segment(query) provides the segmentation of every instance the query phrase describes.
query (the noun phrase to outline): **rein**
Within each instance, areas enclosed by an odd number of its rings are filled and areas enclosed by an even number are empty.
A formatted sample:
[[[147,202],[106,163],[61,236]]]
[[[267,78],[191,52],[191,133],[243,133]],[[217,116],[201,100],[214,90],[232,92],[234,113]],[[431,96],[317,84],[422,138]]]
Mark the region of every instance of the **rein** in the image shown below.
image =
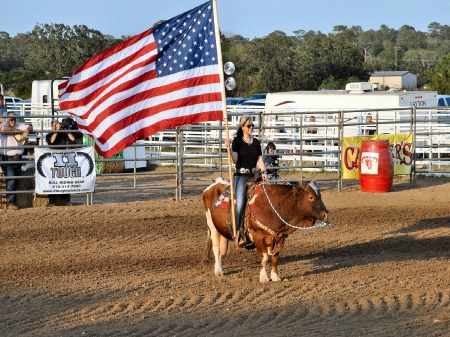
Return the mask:
[[[262,182],[263,189],[267,198],[268,201],[273,210],[278,217],[283,223],[292,228],[302,230],[308,230],[318,228],[322,228],[328,226],[332,228],[333,228],[332,224],[328,222],[328,220],[323,221],[319,223],[314,224],[313,226],[303,227],[296,226],[289,223],[282,218],[275,208],[270,199],[267,193],[265,186],[265,182]]]

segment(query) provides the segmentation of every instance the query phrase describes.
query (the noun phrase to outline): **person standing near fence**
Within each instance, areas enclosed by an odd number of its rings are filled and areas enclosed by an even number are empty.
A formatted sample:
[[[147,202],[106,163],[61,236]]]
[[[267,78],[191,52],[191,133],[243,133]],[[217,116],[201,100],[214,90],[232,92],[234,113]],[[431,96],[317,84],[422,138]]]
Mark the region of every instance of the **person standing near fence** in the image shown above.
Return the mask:
[[[366,123],[368,124],[365,128],[365,135],[375,135],[375,126],[373,126],[372,115],[371,113],[367,113],[366,118]]]
[[[21,163],[7,163],[12,161],[14,162],[21,161],[24,148],[19,146],[22,140],[27,138],[29,133],[32,131],[32,126],[26,124],[16,123],[16,117],[14,112],[9,112],[6,119],[1,122],[0,127],[0,161],[2,162],[0,166],[3,172],[6,177],[13,177],[21,175],[20,174]],[[12,193],[6,195],[7,202],[6,207],[8,209],[15,210],[19,209],[16,205],[16,194]],[[16,179],[6,179],[6,192],[16,192]]]
[[[75,143],[75,138],[72,133],[68,132],[69,133],[57,132],[51,132],[46,135],[46,140],[49,147],[59,145],[66,145]],[[50,205],[61,206],[71,206],[70,199],[70,194],[54,194],[49,196],[49,201]],[[51,129],[54,131],[66,130],[68,128],[65,126],[63,127],[56,117],[51,123]],[[62,150],[65,150],[65,148],[58,148]],[[67,121],[64,125],[68,124]]]

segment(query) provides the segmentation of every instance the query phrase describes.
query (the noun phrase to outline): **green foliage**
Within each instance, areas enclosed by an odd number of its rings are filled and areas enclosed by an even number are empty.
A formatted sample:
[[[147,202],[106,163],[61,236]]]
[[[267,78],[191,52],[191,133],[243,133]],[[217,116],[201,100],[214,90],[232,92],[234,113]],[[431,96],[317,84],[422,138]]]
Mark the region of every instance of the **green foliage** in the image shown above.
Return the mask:
[[[31,33],[19,34],[12,39],[6,32],[0,32],[0,82],[5,86],[6,90],[12,91],[19,97],[30,97],[32,80],[39,80],[48,79],[71,75],[77,67],[91,57],[122,41],[109,35],[104,35],[97,31],[81,25],[71,27],[63,24],[37,24]]]
[[[333,77],[335,76],[330,76],[329,78],[325,79],[319,87],[318,90],[344,90],[347,83],[356,82],[365,82],[358,78],[353,76],[347,79],[343,79],[337,80]]]
[[[27,66],[33,65],[44,70],[51,78],[55,78],[69,75],[79,66],[88,59],[109,47],[108,43],[104,36],[99,31],[90,29],[83,25],[71,27],[61,24],[52,24],[36,25],[31,34],[33,46],[31,50],[31,57]]]
[[[331,76],[324,80],[320,86],[319,86],[318,90],[327,90],[325,89],[331,90],[340,89],[340,88],[342,85],[342,81],[336,80],[331,74]]]
[[[363,31],[360,26],[335,25],[331,33],[326,35],[318,31],[298,29],[290,36],[281,31],[275,31],[264,37],[250,40],[240,35],[221,34],[222,58],[223,62],[232,61],[236,66],[235,78],[238,86],[226,95],[247,97],[256,92],[272,92],[298,90],[341,89],[353,78],[359,81],[367,81],[371,71],[403,70],[418,74],[418,85],[430,84],[431,88],[442,93],[450,93],[449,83],[448,56],[450,52],[450,26],[433,22],[428,27],[428,32],[416,31],[413,26],[405,25],[396,30],[383,25],[377,30]],[[131,37],[123,36],[118,39],[82,25],[77,25],[72,27],[62,24],[37,24],[31,32],[11,37],[6,31],[0,31],[0,82],[10,91],[21,97],[28,98],[32,80],[47,79],[70,75],[84,62],[91,57]]]
[[[429,81],[430,86],[431,90],[435,90],[440,94],[450,94],[450,54],[441,58],[438,65],[432,70],[426,72],[426,77]]]
[[[44,72],[43,70],[36,68],[28,68],[26,69],[22,68],[18,68],[12,70],[5,74],[3,79],[3,83],[10,91],[14,92],[17,97],[24,99],[29,99],[31,96],[31,92],[32,84],[33,80],[40,79],[44,80],[46,79],[50,79]]]
[[[364,61],[362,53],[358,47],[340,37],[322,37],[316,36],[302,44],[298,49],[297,59],[300,60],[297,74],[303,75],[298,80],[300,84],[300,89],[305,90],[317,90],[324,81],[332,76],[334,81],[339,83],[353,76],[367,81],[369,77],[368,68]]]
[[[381,53],[384,49],[384,48],[383,44],[379,41],[374,41],[371,45],[371,52],[374,57],[375,57]]]

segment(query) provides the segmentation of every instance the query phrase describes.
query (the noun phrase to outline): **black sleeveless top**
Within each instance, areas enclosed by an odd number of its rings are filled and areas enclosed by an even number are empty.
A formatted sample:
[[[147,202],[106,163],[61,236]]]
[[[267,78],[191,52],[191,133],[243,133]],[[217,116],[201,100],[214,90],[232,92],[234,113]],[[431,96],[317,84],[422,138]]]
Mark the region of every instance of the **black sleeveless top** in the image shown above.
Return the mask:
[[[233,139],[232,146],[232,151],[238,153],[238,159],[236,165],[236,172],[240,172],[238,171],[242,168],[249,169],[252,173],[252,169],[256,167],[259,156],[262,156],[262,152],[259,139],[253,137],[253,142],[250,144],[246,143],[242,138],[237,136]]]

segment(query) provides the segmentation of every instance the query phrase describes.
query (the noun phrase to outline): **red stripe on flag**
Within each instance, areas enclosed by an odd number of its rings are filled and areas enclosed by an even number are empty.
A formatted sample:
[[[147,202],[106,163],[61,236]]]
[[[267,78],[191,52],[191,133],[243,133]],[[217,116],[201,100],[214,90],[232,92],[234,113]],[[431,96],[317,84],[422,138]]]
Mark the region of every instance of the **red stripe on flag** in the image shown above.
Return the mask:
[[[88,118],[91,112],[108,99],[117,94],[133,88],[142,83],[156,78],[156,74],[154,70],[151,71],[146,72],[141,75],[119,85],[114,88],[110,88],[117,83],[112,82],[83,97],[76,101],[69,101],[62,105],[60,103],[60,107],[65,110],[72,110],[81,107],[86,107],[89,103],[95,101],[97,98],[98,100],[82,114],[78,116],[83,119]],[[121,76],[118,79],[122,78],[128,73],[126,73]]]
[[[87,89],[99,83],[112,73],[124,69],[125,65],[129,64],[142,55],[135,54],[97,73],[91,77],[74,85],[71,85],[67,88],[73,92],[80,91]],[[109,81],[109,83],[99,86],[89,95],[77,101],[78,106],[85,105],[93,99],[94,99],[109,88],[113,83],[120,81],[124,77],[130,73],[138,69],[143,68],[150,65],[154,63],[156,55],[154,55],[134,65],[123,72],[120,72],[114,79]],[[148,46],[144,49],[148,49],[151,50],[155,48],[151,46]]]
[[[106,59],[112,56],[116,55],[135,44],[139,41],[147,38],[152,35],[152,29],[143,32],[115,46],[114,46],[103,52],[94,56],[85,62],[83,65],[76,69],[72,76],[73,77],[85,70],[100,64]],[[153,50],[155,46],[153,43]]]

